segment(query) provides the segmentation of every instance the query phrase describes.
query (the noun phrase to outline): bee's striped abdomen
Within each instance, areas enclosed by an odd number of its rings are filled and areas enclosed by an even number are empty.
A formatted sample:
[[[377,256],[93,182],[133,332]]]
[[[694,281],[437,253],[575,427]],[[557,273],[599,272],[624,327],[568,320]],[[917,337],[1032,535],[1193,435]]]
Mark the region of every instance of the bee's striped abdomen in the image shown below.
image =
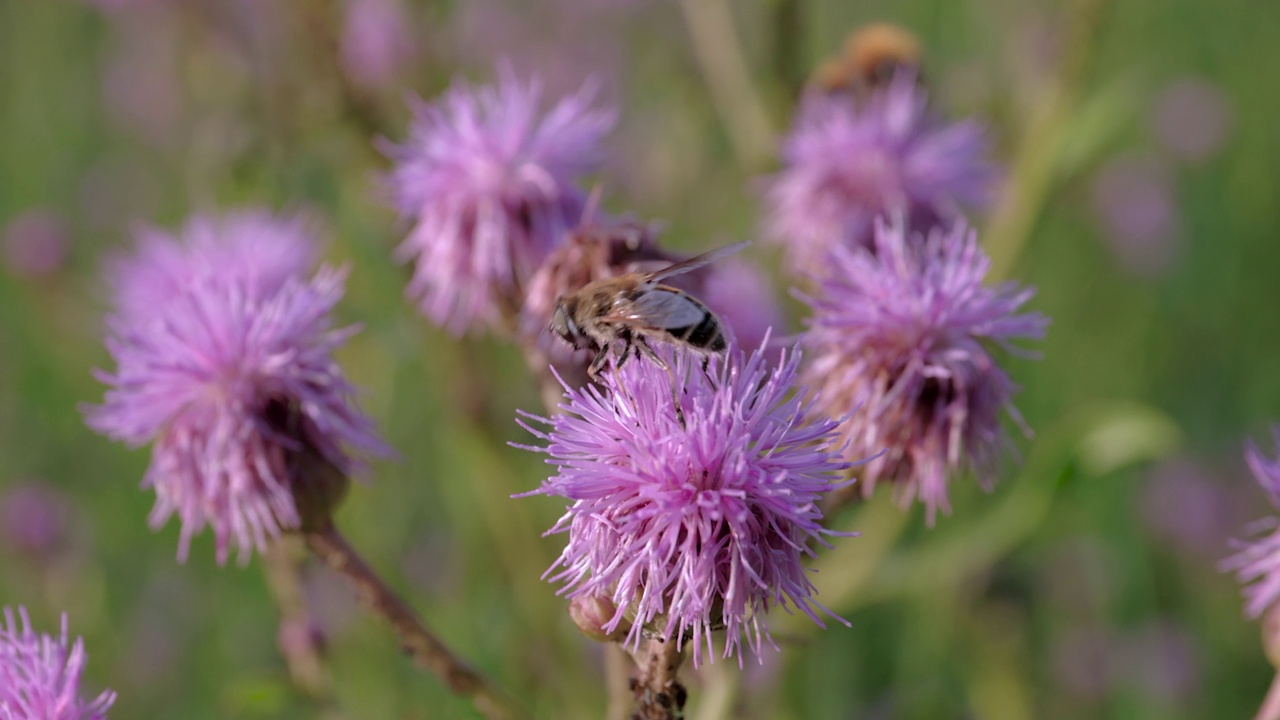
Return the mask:
[[[673,336],[695,348],[715,352],[725,350],[726,343],[720,322],[716,315],[707,308],[700,302],[696,302],[703,312],[702,319],[696,324],[681,328],[675,328],[670,331]],[[687,299],[695,302],[692,297]]]

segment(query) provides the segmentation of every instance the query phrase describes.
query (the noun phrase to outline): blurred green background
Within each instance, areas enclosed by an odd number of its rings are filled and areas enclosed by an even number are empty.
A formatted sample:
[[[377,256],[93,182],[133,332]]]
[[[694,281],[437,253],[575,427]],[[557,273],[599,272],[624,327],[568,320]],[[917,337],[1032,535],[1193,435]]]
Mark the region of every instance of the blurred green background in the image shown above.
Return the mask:
[[[86,429],[77,406],[102,399],[90,368],[104,367],[102,258],[127,247],[138,222],[176,228],[189,213],[248,205],[307,209],[325,220],[328,259],[353,267],[341,318],[366,328],[339,356],[401,460],[377,464],[370,482],[354,489],[338,520],[352,540],[442,635],[542,717],[600,718],[605,704],[599,648],[578,634],[542,573],[565,540],[539,537],[563,508],[555,499],[508,499],[546,477],[541,458],[506,445],[526,438],[512,420],[515,409],[541,407],[517,350],[493,340],[455,341],[423,320],[402,296],[407,272],[390,258],[402,231],[377,184],[386,164],[372,137],[403,138],[408,94],[437,95],[457,73],[487,81],[503,56],[563,91],[595,73],[622,112],[600,180],[614,209],[665,221],[671,245],[694,250],[757,235],[759,178],[776,164],[773,142],[788,122],[785,82],[837,51],[850,29],[889,19],[921,35],[931,95],[940,113],[988,121],[1009,179],[1004,221],[993,221],[1006,274],[1040,288],[1031,306],[1054,319],[1040,360],[1010,360],[1022,412],[1035,431],[993,494],[957,481],[954,514],[927,530],[919,507],[905,514],[879,499],[839,520],[865,533],[820,560],[819,598],[854,622],[823,631],[775,617],[782,654],[690,672],[691,717],[832,718],[1240,718],[1257,710],[1272,675],[1233,579],[1216,568],[1246,523],[1273,513],[1240,458],[1245,436],[1270,446],[1268,423],[1280,419],[1280,313],[1274,315],[1280,231],[1280,23],[1274,7],[1246,0],[1109,2],[808,0],[674,2],[463,0],[445,2],[258,0],[0,0],[0,575],[0,605],[25,605],[48,631],[63,610],[90,650],[87,686],[120,692],[111,718],[310,718],[320,711],[293,687],[277,646],[277,614],[258,561],[218,568],[207,533],[178,566],[176,522],[153,534],[145,520],[154,497],[138,488],[148,454],[113,444]],[[304,585],[325,637],[341,718],[466,718],[476,713],[400,654],[389,631],[362,613],[338,578],[308,566]],[[361,59],[347,18],[372,11],[395,18],[373,44],[387,54]],[[741,704],[712,708],[715,693],[737,689]],[[756,244],[753,258],[776,266],[776,249]],[[794,30],[776,30],[786,12],[799,12]]]

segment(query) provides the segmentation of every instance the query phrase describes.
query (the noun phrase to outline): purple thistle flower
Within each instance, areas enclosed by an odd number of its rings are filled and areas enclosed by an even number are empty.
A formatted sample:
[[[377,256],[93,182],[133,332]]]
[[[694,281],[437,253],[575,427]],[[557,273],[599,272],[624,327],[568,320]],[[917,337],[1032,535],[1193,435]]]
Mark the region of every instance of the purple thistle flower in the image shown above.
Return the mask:
[[[117,362],[117,371],[97,375],[109,388],[103,405],[86,409],[88,423],[97,431],[135,447],[154,442],[152,461],[142,484],[156,489],[157,501],[150,518],[156,528],[176,512],[183,524],[178,558],[186,559],[191,538],[209,524],[215,532],[219,563],[225,562],[231,543],[237,545],[242,561],[283,530],[299,528],[315,511],[328,512],[325,481],[345,489],[339,477],[357,468],[345,448],[376,454],[388,453],[369,419],[352,404],[354,391],[331,355],[356,329],[334,329],[328,316],[342,295],[345,272],[324,267],[310,280],[301,275],[304,260],[316,252],[262,215],[241,215],[221,221],[198,219],[189,224],[179,240],[145,235],[137,255],[114,268],[119,311],[111,319],[107,347]],[[170,294],[154,308],[137,304],[165,287]]]
[[[1263,537],[1250,542],[1239,543],[1239,551],[1223,563],[1222,569],[1235,572],[1241,583],[1245,584],[1246,610],[1250,617],[1257,618],[1274,606],[1280,598],[1280,531],[1279,524],[1273,519],[1267,522],[1268,533]],[[1246,445],[1246,460],[1256,480],[1262,487],[1274,507],[1280,508],[1280,459],[1273,461],[1268,459],[1251,439]],[[1273,429],[1274,441],[1280,446],[1280,425]]]
[[[181,294],[203,278],[221,277],[229,284],[235,284],[254,297],[264,297],[277,293],[286,282],[303,275],[316,265],[319,255],[312,221],[304,214],[279,216],[264,210],[248,210],[224,214],[220,217],[198,216],[191,218],[177,236],[159,228],[145,227],[138,231],[138,251],[132,255],[114,259],[109,268],[108,278],[113,290],[118,319],[126,323],[141,323],[165,307],[171,298]]]
[[[32,279],[52,276],[67,263],[70,229],[65,219],[51,211],[43,209],[31,209],[15,217],[0,233],[0,256],[10,273],[17,277]]]
[[[14,610],[6,606],[3,613],[5,624],[0,627],[0,720],[106,720],[107,712],[117,697],[113,691],[105,691],[92,701],[86,702],[81,696],[80,683],[87,661],[82,638],[70,643],[67,616],[63,615],[60,637],[36,633],[32,628],[27,611],[19,606],[16,620]]]
[[[429,318],[456,334],[510,318],[522,302],[525,283],[549,253],[580,220],[586,197],[575,183],[600,163],[602,138],[614,122],[614,113],[590,107],[595,89],[589,85],[558,102],[548,113],[539,114],[542,92],[538,80],[522,83],[506,68],[496,86],[475,89],[458,83],[439,102],[418,104],[408,143],[390,150],[397,166],[389,179],[399,211],[414,226],[398,252],[403,260],[417,259],[409,291]]]
[[[892,211],[905,211],[914,224],[924,226],[958,218],[960,203],[982,203],[989,198],[995,173],[985,158],[989,146],[982,127],[971,121],[944,126],[928,113],[925,93],[910,70],[899,71],[890,83],[859,108],[849,95],[807,97],[783,149],[783,169],[767,181],[765,235],[787,247],[789,259],[797,269],[815,272],[824,266],[828,249],[835,245],[872,247],[874,218]]]
[[[545,433],[520,423],[548,445],[526,449],[547,453],[559,472],[530,494],[562,495],[574,502],[550,532],[569,532],[569,544],[547,574],[562,567],[550,580],[563,583],[562,595],[608,598],[618,609],[600,630],[607,635],[630,623],[625,642],[637,647],[645,630],[693,644],[695,666],[700,662],[703,644],[714,655],[711,632],[722,627],[727,631],[722,657],[730,657],[743,642],[759,654],[762,639],[769,638],[765,614],[772,605],[793,605],[818,623],[814,590],[801,561],[813,541],[825,543],[817,501],[821,494],[840,486],[839,477],[846,468],[833,445],[837,422],[815,416],[796,384],[798,352],[774,366],[758,351],[745,358],[738,352],[726,363],[715,357],[705,372],[698,356],[663,351],[671,370],[645,360],[634,361],[604,375],[603,385],[567,389],[563,412],[551,419],[525,415],[550,427]]]
[[[816,407],[832,417],[853,416],[840,428],[850,457],[877,456],[866,463],[862,491],[869,496],[878,480],[898,482],[905,503],[917,497],[926,505],[931,523],[938,508],[949,513],[948,479],[968,465],[989,488],[1000,454],[1009,442],[999,419],[1002,407],[1020,421],[1011,399],[1017,387],[990,354],[990,343],[1012,351],[1013,338],[1042,338],[1048,321],[1039,314],[1016,312],[1034,293],[1011,282],[990,289],[981,285],[990,263],[976,242],[976,234],[959,221],[949,232],[934,228],[927,237],[911,237],[901,219],[892,225],[877,220],[874,252],[838,247],[829,254],[829,266],[812,297],[803,297],[814,309],[809,340],[817,350],[805,376],[821,393]]]
[[[344,71],[358,85],[368,88],[383,88],[391,85],[412,61],[417,53],[411,19],[402,0],[348,0],[340,50]]]

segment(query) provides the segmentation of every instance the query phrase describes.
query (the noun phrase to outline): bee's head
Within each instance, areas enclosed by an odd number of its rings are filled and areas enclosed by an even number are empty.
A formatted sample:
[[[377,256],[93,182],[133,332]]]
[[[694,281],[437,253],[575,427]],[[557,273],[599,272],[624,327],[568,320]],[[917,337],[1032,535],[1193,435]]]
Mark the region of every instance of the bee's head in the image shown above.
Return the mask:
[[[563,300],[557,303],[549,328],[551,331],[563,339],[576,349],[578,349],[583,336],[579,328],[566,308],[565,304]]]

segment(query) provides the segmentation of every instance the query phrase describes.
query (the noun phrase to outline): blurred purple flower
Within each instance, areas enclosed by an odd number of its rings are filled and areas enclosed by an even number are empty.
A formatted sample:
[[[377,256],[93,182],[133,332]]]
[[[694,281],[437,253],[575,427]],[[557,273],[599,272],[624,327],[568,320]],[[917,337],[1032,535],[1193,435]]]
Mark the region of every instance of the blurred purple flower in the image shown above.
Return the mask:
[[[794,267],[816,273],[825,267],[827,250],[836,245],[874,247],[873,222],[877,216],[902,211],[919,227],[948,222],[959,216],[960,203],[982,203],[990,198],[995,172],[985,158],[989,145],[981,126],[971,121],[948,125],[936,121],[927,111],[925,94],[911,72],[903,71],[859,109],[851,97],[810,95],[801,108],[794,129],[783,145],[783,169],[769,179],[766,190],[765,235],[784,246]]]
[[[1177,205],[1174,181],[1168,169],[1153,159],[1126,155],[1112,160],[1101,169],[1092,184],[1092,200],[1105,237],[1112,251],[1126,268],[1142,277],[1156,275],[1171,267],[1176,255]]]
[[[1149,696],[1171,703],[1183,703],[1191,701],[1201,689],[1202,673],[1197,660],[1198,648],[1194,637],[1183,624],[1169,618],[1152,620],[1126,635],[1121,652],[1121,666],[1128,671],[1130,682]]]
[[[35,278],[52,275],[63,266],[67,258],[69,230],[66,222],[58,215],[51,211],[42,209],[31,209],[20,214],[9,222],[3,233],[3,258],[9,272],[18,277]]]
[[[1169,152],[1180,159],[1191,162],[1201,162],[1213,156],[1223,146],[1232,124],[1232,113],[1230,101],[1218,86],[1206,80],[1188,77],[1179,79],[1166,87],[1155,99],[1151,120],[1157,138]]]
[[[17,552],[37,558],[47,558],[58,550],[66,540],[68,516],[68,502],[66,497],[52,486],[43,483],[25,482],[12,487],[0,494],[0,536],[5,544]]]
[[[340,50],[344,71],[357,85],[373,88],[385,87],[393,83],[397,77],[414,58],[417,52],[411,22],[402,0],[348,0],[344,29],[340,43]]]
[[[758,351],[746,357],[738,351],[725,361],[715,357],[705,372],[698,356],[663,351],[670,370],[641,358],[605,375],[603,385],[567,390],[562,413],[551,419],[525,415],[550,427],[545,433],[520,423],[548,445],[525,448],[547,453],[559,472],[532,493],[568,497],[573,503],[551,532],[569,532],[569,544],[551,569],[564,568],[552,577],[569,597],[594,596],[611,599],[618,610],[602,630],[607,633],[633,622],[625,642],[638,646],[645,629],[682,644],[692,642],[695,666],[701,662],[703,644],[714,658],[713,629],[727,629],[723,657],[730,657],[744,643],[759,655],[763,639],[769,638],[765,615],[771,605],[794,606],[822,625],[815,611],[814,588],[801,561],[813,542],[825,542],[817,498],[835,487],[844,468],[832,446],[837,422],[814,416],[796,385],[798,352],[773,368]]]
[[[307,273],[319,260],[313,221],[304,214],[278,215],[265,210],[245,210],[217,216],[196,216],[190,219],[177,235],[158,228],[144,227],[137,231],[138,250],[131,255],[114,259],[109,265],[108,278],[113,290],[117,322],[141,323],[163,311],[169,301],[205,279],[222,276],[226,284],[239,286],[254,298],[264,298],[278,293],[286,283]]]
[[[1246,609],[1250,617],[1257,618],[1273,606],[1280,598],[1280,532],[1276,518],[1267,521],[1267,534],[1255,541],[1238,543],[1238,552],[1223,563],[1222,569],[1235,572],[1240,582],[1245,585]],[[1268,459],[1251,439],[1246,445],[1245,457],[1250,469],[1274,507],[1280,508],[1280,459],[1273,461]],[[1280,425],[1272,429],[1275,443],[1280,446]]]
[[[1011,351],[1014,338],[1042,338],[1048,320],[1036,313],[1017,313],[1034,292],[1010,282],[991,289],[982,285],[990,263],[976,242],[976,234],[959,220],[949,232],[934,227],[927,237],[911,237],[900,217],[893,225],[877,220],[874,253],[837,246],[829,256],[829,268],[813,296],[804,298],[814,309],[809,340],[817,350],[805,376],[820,395],[816,407],[830,417],[853,416],[840,427],[850,459],[877,455],[866,464],[861,491],[868,496],[880,480],[898,483],[904,504],[918,497],[926,506],[931,523],[938,509],[949,512],[948,480],[967,466],[976,472],[984,486],[991,485],[1001,452],[1010,443],[999,419],[1003,408],[1020,421],[1011,401],[1017,387],[990,354],[992,343]]]
[[[162,0],[114,0],[115,7],[102,9],[112,11],[129,11],[118,15],[112,25],[114,37],[101,74],[101,91],[104,108],[109,119],[144,142],[154,146],[172,148],[182,142],[185,95],[182,57],[189,49],[182,14],[176,6],[164,7]]]
[[[1221,548],[1228,543],[1232,534],[1244,521],[1252,505],[1252,498],[1246,498],[1234,487],[1225,487],[1218,479],[1222,476],[1189,457],[1176,457],[1159,463],[1152,467],[1139,496],[1141,515],[1150,532],[1165,545],[1195,561],[1210,566],[1220,558]]]
[[[729,327],[736,345],[741,348],[759,348],[768,336],[776,337],[786,325],[782,310],[769,277],[755,264],[739,258],[727,258],[710,267],[699,296]]]
[[[116,699],[115,692],[105,691],[88,703],[81,696],[81,680],[88,658],[81,639],[70,642],[67,616],[63,614],[60,637],[35,633],[25,608],[18,607],[16,619],[13,609],[5,607],[3,612],[5,623],[0,629],[0,717],[4,720],[105,720],[107,712]]]
[[[152,461],[143,483],[158,493],[150,522],[157,527],[177,512],[183,524],[178,558],[185,561],[191,538],[209,524],[216,533],[218,562],[225,562],[231,545],[237,544],[242,561],[284,529],[298,528],[306,518],[301,505],[328,499],[317,483],[354,469],[346,448],[373,454],[389,452],[374,430],[372,421],[353,405],[353,389],[331,355],[355,330],[332,328],[329,315],[343,293],[344,272],[323,267],[311,280],[303,277],[304,258],[314,257],[315,248],[282,229],[291,225],[260,214],[242,214],[221,221],[199,218],[190,222],[179,239],[146,234],[135,257],[116,266],[117,314],[111,318],[107,345],[118,366],[115,373],[98,373],[109,387],[104,404],[86,409],[88,423],[97,431],[135,447],[154,441]]]
[[[1115,638],[1101,626],[1068,627],[1051,645],[1050,651],[1053,673],[1059,685],[1072,694],[1089,701],[1096,702],[1103,700],[1112,692],[1116,677],[1118,648]]]
[[[627,30],[631,16],[624,3],[588,0],[543,0],[527,3],[513,3],[502,0],[469,0],[458,5],[441,41],[450,43],[459,58],[473,64],[489,65],[496,56],[510,58],[526,71],[536,73],[551,91],[557,93],[578,87],[587,77],[602,78],[609,87],[620,73],[627,54]]]
[[[87,0],[88,4],[93,5],[105,12],[114,12],[138,10],[147,8],[165,3],[168,0]]]
[[[390,150],[397,166],[389,179],[400,214],[414,226],[398,253],[403,260],[417,259],[409,291],[429,318],[457,335],[513,316],[523,299],[523,288],[534,271],[581,217],[586,197],[575,183],[600,162],[602,138],[615,121],[613,112],[591,108],[594,89],[590,85],[560,101],[546,114],[539,114],[542,93],[539,81],[521,82],[505,67],[496,86],[476,89],[457,83],[441,101],[417,104],[408,143]]]

